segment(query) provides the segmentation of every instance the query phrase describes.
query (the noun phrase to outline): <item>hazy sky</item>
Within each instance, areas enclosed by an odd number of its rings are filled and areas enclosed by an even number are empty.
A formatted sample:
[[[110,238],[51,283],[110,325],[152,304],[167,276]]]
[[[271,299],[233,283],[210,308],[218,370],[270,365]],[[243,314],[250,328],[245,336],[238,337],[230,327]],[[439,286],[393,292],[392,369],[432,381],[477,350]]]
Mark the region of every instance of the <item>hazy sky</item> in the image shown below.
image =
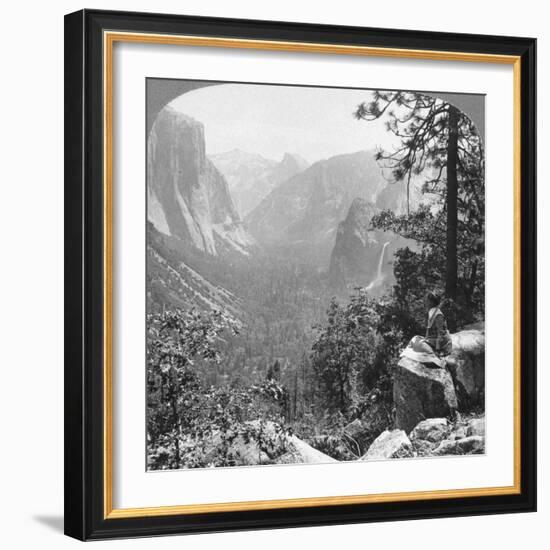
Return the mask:
[[[206,154],[222,153],[237,148],[277,160],[281,158],[285,152],[298,153],[311,163],[334,155],[375,148],[377,144],[388,149],[392,144],[392,136],[387,133],[381,121],[371,122],[359,121],[354,118],[353,113],[359,103],[371,100],[371,91],[285,86],[242,84],[222,84],[191,91],[174,100],[171,106],[205,124]]]

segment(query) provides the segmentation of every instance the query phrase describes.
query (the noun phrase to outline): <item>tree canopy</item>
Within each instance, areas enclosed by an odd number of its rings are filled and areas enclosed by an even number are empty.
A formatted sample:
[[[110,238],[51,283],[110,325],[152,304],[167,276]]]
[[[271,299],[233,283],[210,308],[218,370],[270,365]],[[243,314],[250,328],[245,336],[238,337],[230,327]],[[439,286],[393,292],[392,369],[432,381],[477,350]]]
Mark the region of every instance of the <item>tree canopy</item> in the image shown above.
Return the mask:
[[[483,272],[484,212],[484,158],[482,141],[471,119],[449,103],[428,95],[414,92],[388,92],[374,91],[370,102],[361,103],[354,114],[359,120],[370,121],[384,119],[388,131],[398,138],[398,144],[392,151],[378,150],[377,159],[385,169],[390,170],[392,183],[406,182],[407,190],[407,216],[400,216],[388,210],[377,217],[373,225],[416,240],[422,244],[424,260],[430,263],[435,274],[443,276],[444,291],[449,301],[454,303],[467,301],[470,306],[479,302],[484,283],[481,276]],[[410,185],[413,180],[423,178],[422,192],[437,196],[436,208],[422,207],[415,212],[410,212]]]

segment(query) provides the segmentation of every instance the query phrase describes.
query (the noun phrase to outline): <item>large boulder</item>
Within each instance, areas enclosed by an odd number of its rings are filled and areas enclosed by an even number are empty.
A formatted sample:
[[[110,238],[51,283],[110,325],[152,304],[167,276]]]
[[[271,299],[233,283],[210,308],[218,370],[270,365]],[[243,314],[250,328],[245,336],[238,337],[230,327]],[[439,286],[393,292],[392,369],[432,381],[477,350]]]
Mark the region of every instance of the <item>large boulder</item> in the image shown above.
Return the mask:
[[[458,402],[459,411],[468,411],[479,405],[483,405],[485,390],[485,336],[483,324],[479,323],[468,327],[464,330],[451,335],[452,341],[452,351],[446,362],[454,381]]]
[[[362,458],[362,460],[374,460],[398,458],[404,458],[413,456],[411,442],[403,430],[396,429],[391,431],[386,430],[372,443],[367,452]]]
[[[339,433],[335,434],[320,434],[311,436],[307,438],[306,443],[319,451],[340,461],[355,460],[361,453],[361,447],[355,440],[344,433]]]
[[[338,462],[337,460],[312,447],[308,444],[295,436],[289,436],[288,441],[288,446],[289,450],[274,461],[278,464],[317,464]]]
[[[445,368],[430,368],[424,364],[402,356],[394,371],[393,393],[395,408],[395,427],[408,433],[420,422],[425,419],[446,417],[452,415],[457,408],[457,398],[451,374]]]

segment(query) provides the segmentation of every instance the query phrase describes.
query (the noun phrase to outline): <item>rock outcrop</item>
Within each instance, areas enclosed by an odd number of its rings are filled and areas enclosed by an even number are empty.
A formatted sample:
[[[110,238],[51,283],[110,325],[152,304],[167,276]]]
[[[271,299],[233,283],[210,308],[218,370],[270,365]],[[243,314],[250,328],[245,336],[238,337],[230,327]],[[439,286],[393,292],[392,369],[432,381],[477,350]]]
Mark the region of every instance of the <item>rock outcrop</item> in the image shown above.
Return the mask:
[[[452,440],[443,440],[438,447],[433,451],[433,455],[438,456],[453,455],[476,454],[483,454],[485,449],[485,438],[482,436],[468,436],[468,437]]]
[[[370,226],[372,218],[378,211],[374,204],[363,199],[357,197],[352,203],[345,219],[338,225],[335,243],[330,259],[329,278],[333,287],[340,287],[352,282],[365,286],[376,277],[378,260],[381,250],[387,240],[380,239],[380,232],[371,231]]]
[[[478,405],[483,404],[485,392],[485,336],[483,324],[478,324],[474,327],[471,327],[452,335],[452,354],[446,359],[447,366],[452,375],[457,395],[459,410],[466,411]]]
[[[485,418],[474,418],[468,422],[466,433],[467,433],[467,436],[485,436]]]
[[[452,335],[452,353],[446,359],[444,368],[436,368],[432,365],[415,361],[407,357],[402,357],[393,371],[393,391],[395,410],[395,427],[404,430],[408,433],[422,420],[428,419],[452,417],[455,411],[468,412],[483,406],[485,390],[485,338],[483,324],[478,323]]]
[[[418,457],[475,454],[482,454],[485,450],[485,419],[483,414],[476,414],[463,417],[458,413],[453,422],[445,418],[435,418],[423,420],[410,432],[409,437],[413,450],[413,455]]]
[[[396,429],[391,431],[386,430],[373,442],[366,453],[361,460],[375,460],[412,457],[413,455],[411,442],[403,430]]]
[[[165,107],[159,114],[152,127],[148,141],[147,166],[148,219],[161,233],[181,240],[210,255],[218,255],[222,249],[246,255],[253,241],[246,231],[235,207],[225,179],[205,154],[204,128],[201,123],[170,107]]]
[[[312,464],[333,463],[338,462],[337,460],[312,447],[302,440],[295,436],[290,436],[288,442],[289,450],[284,454],[278,458],[277,463],[282,464]]]
[[[378,295],[395,282],[392,265],[395,252],[399,249],[408,247],[412,250],[416,249],[418,245],[414,240],[404,238],[392,232],[372,229],[372,218],[381,211],[377,204],[362,198],[355,198],[352,203],[345,218],[337,227],[336,236],[330,259],[329,270],[329,280],[332,289],[337,292],[345,291],[346,295],[356,287],[365,287],[371,295]]]
[[[457,408],[457,399],[455,389],[451,375],[446,369],[434,368],[429,367],[422,363],[406,358],[402,358],[394,370],[393,378],[394,378],[393,394],[396,413],[395,418],[395,427],[408,433],[420,422],[425,419],[445,417],[452,415]]]

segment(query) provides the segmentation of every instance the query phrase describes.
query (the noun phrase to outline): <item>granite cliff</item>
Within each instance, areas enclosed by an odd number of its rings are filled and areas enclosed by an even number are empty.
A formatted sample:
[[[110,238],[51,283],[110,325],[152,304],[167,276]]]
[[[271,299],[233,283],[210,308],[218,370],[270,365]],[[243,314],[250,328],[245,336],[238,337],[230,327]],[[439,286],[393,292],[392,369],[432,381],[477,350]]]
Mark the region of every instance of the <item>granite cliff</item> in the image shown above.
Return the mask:
[[[361,198],[370,202],[375,202],[377,195],[386,184],[372,151],[362,151],[355,153],[335,156],[315,163],[276,187],[246,218],[249,231],[260,244],[285,250],[291,254],[298,254],[323,269],[327,268],[336,236],[338,225],[346,216],[354,199]]]
[[[201,123],[169,107],[165,107],[158,116],[152,128],[148,142],[147,168],[148,192],[147,213],[149,221],[162,233],[179,239],[210,255],[217,255],[225,251],[247,254],[253,242],[245,229],[232,199],[226,180],[205,154],[204,128]]]

